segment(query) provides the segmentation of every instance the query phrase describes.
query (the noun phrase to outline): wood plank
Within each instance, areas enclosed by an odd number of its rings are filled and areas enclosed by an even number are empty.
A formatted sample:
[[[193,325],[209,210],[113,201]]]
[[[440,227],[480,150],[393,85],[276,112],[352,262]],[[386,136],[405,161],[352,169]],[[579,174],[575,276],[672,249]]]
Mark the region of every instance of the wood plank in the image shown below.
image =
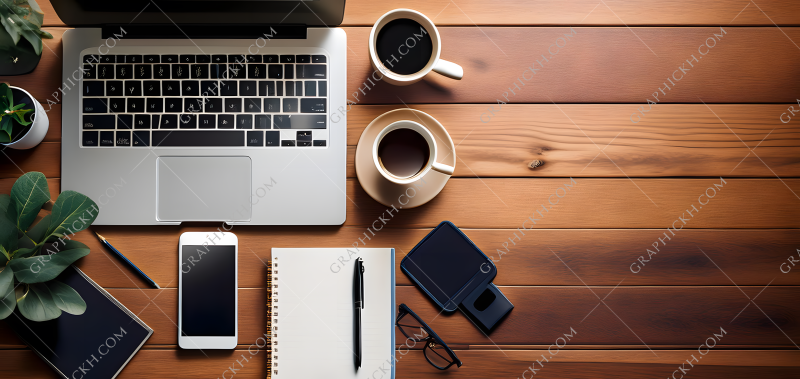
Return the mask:
[[[509,105],[490,123],[484,125],[473,111],[475,106],[462,104],[424,104],[413,107],[431,115],[445,125],[458,147],[455,177],[623,177],[627,174],[634,177],[715,176],[749,177],[800,176],[800,130],[794,124],[780,122],[780,116],[788,106],[775,104],[741,105],[714,105],[713,113],[705,105],[669,104],[660,106],[658,117],[647,118],[633,125],[627,118],[632,106],[618,104],[584,105],[566,104],[558,107],[546,104]],[[9,158],[25,169],[42,171],[49,177],[60,177],[60,144],[42,144],[35,153],[6,150],[8,157],[0,156],[0,160]],[[365,127],[380,115],[397,107],[389,105],[356,105],[348,114],[348,178],[356,177],[354,165],[355,147]],[[49,114],[50,128],[44,142],[61,142],[61,105],[57,103]],[[0,178],[17,177],[21,172],[13,165],[0,165]],[[533,161],[545,162],[543,166],[530,169]],[[750,153],[757,146],[758,159]]]
[[[593,0],[574,0],[567,5],[559,2],[522,0],[501,1],[461,0],[457,4],[445,1],[415,0],[395,1],[390,8],[383,3],[365,0],[349,0],[346,4],[343,26],[372,26],[381,15],[393,8],[408,8],[417,10],[425,14],[439,26],[450,25],[470,26],[475,25],[624,25],[623,22],[630,26],[655,25],[751,25],[772,26],[770,19],[780,26],[797,25],[800,18],[800,12],[794,3],[786,0],[780,1],[760,2],[758,8],[752,6],[744,7],[741,2],[731,0],[708,2],[693,0],[675,0],[663,1],[656,4],[637,1],[607,0],[599,5]],[[44,26],[65,26],[54,10],[49,0],[38,2],[45,14]],[[765,13],[759,12],[760,7]]]
[[[433,74],[413,85],[401,87],[378,83],[356,99],[352,98],[373,70],[368,59],[367,42],[370,29],[366,27],[347,27],[348,43],[348,93],[352,101],[368,104],[468,103],[496,103],[529,66],[536,65],[537,75],[524,74],[530,78],[508,101],[512,103],[623,103],[645,103],[682,64],[689,69],[677,84],[660,97],[660,103],[778,103],[795,103],[800,83],[784,79],[795,74],[796,60],[792,40],[800,40],[800,28],[782,28],[786,35],[772,27],[729,28],[713,49],[702,57],[696,48],[715,33],[721,33],[719,27],[653,28],[636,28],[636,36],[627,28],[574,28],[574,34],[551,60],[549,48],[571,28],[467,27],[442,27],[440,31],[444,43],[441,57],[463,65],[466,75],[460,82]],[[61,36],[65,28],[47,28],[56,38],[45,43],[55,52],[46,49],[34,74],[0,79],[27,89],[39,100],[45,102],[62,85],[61,70]],[[488,111],[486,105],[475,105],[475,118]],[[685,62],[693,54],[700,60],[691,66]],[[647,117],[655,117],[659,109],[655,108]],[[735,71],[729,62],[739,62]],[[743,55],[754,59],[741,60]]]
[[[666,229],[674,224],[679,227],[681,216],[688,220],[683,229],[716,228],[749,229],[800,228],[800,203],[796,194],[800,192],[800,179],[727,179],[722,188],[714,188],[722,183],[720,178],[692,179],[573,179],[574,183],[568,178],[549,179],[470,179],[452,178],[439,195],[426,205],[413,209],[402,209],[403,198],[398,199],[398,210],[387,224],[387,228],[428,228],[436,226],[443,220],[449,220],[462,228],[522,228],[541,228],[614,229],[619,228],[654,229]],[[386,212],[387,208],[370,198],[353,178],[347,180],[347,219],[343,225],[366,227],[378,222],[379,217],[391,217]],[[0,179],[0,193],[8,193],[15,179]],[[57,180],[50,180],[51,192],[58,190]],[[710,200],[704,196],[705,190],[714,198]],[[528,221],[531,216],[537,221],[535,225]],[[708,202],[704,212],[700,202]],[[692,210],[693,216],[685,213],[687,209]],[[697,212],[691,209],[693,205],[698,208]],[[548,200],[558,203],[551,206]]]
[[[774,321],[793,340],[800,340],[800,325],[792,321],[800,317],[800,303],[794,300],[800,295],[799,287],[770,286],[759,295],[756,302],[769,318],[752,305],[747,307],[749,299],[736,287],[592,287],[592,291],[585,287],[500,287],[515,308],[488,337],[476,328],[463,314],[439,315],[439,311],[421,291],[414,287],[396,287],[397,304],[405,303],[433,328],[450,345],[537,345],[553,343],[557,337],[573,328],[577,333],[570,343],[586,345],[642,345],[642,339],[648,346],[679,345],[694,349],[722,327],[727,333],[718,341],[718,345],[777,345],[790,348],[795,346],[770,320]],[[111,294],[156,331],[145,345],[177,345],[177,289],[108,289]],[[266,289],[239,289],[239,325],[240,341],[254,341],[266,332]],[[4,323],[0,328],[0,346],[20,346],[17,338]],[[742,287],[751,299],[764,287]],[[593,290],[613,311],[601,305]],[[405,341],[398,330],[397,341]],[[314,278],[323,284],[326,278]],[[626,323],[620,322],[615,313]],[[625,324],[636,333],[631,333]]]
[[[507,230],[465,229],[465,233],[485,253],[493,258],[498,268],[497,285],[536,286],[583,285],[558,258],[563,260],[588,285],[613,286],[624,280],[624,285],[700,285],[729,286],[733,285],[702,252],[707,254],[739,285],[800,285],[800,276],[781,272],[796,270],[788,261],[789,256],[797,257],[795,250],[800,244],[800,233],[793,229],[781,230],[684,230],[654,256],[649,258],[646,251],[658,237],[663,238],[663,230],[574,230],[546,229],[525,231],[525,236],[515,229]],[[73,237],[89,246],[92,253],[78,261],[78,266],[99,284],[105,288],[148,287],[148,285],[101,245],[92,232],[99,232],[162,287],[176,288],[178,283],[178,240],[181,233],[209,231],[221,225],[206,227],[191,226],[177,227],[172,226],[154,227],[96,226]],[[270,260],[272,247],[349,247],[363,237],[364,228],[342,227],[319,227],[312,231],[303,227],[270,228],[237,226],[232,231],[240,240],[239,286],[243,288],[265,287],[265,262]],[[395,247],[396,279],[398,285],[412,285],[411,281],[400,271],[401,259],[431,230],[387,228],[366,241],[368,247]],[[631,265],[644,255],[645,265]],[[336,262],[325,262],[337,270]]]
[[[233,351],[217,350],[204,351],[208,357],[196,350],[141,350],[120,374],[119,379],[163,377],[170,378],[186,378],[231,376],[230,367],[234,368],[237,379],[245,378],[262,379],[266,376],[265,356],[262,352],[252,355],[245,348]],[[613,372],[615,376],[632,378],[667,376],[689,357],[691,352],[676,350],[658,350],[659,359],[648,352],[560,350],[557,357],[537,371],[537,377],[552,378],[596,378],[599,373]],[[690,368],[692,375],[699,377],[750,378],[755,377],[790,378],[797,376],[798,352],[785,350],[763,351],[754,350],[732,351],[716,350],[703,357],[701,362]],[[460,368],[451,368],[448,372],[463,378],[518,377],[537,359],[541,360],[541,355],[549,356],[546,350],[512,351],[491,351],[456,350],[456,355],[464,362]],[[20,367],[25,367],[25,378],[57,378],[31,350],[2,350],[0,354],[0,360],[15,363],[0,367],[0,376],[18,375]],[[403,349],[396,352],[397,377],[438,378],[443,374],[427,364],[421,351],[415,350],[407,351]],[[375,378],[381,378],[379,371],[372,373]],[[577,370],[575,363],[579,363],[581,370]],[[245,355],[247,362],[240,356]],[[239,358],[241,365],[235,362]]]

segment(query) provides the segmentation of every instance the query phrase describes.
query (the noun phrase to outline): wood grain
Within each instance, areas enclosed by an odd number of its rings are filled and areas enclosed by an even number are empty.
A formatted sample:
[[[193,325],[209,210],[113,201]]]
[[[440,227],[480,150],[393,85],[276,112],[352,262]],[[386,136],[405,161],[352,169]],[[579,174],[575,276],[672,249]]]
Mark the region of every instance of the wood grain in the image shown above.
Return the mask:
[[[797,72],[796,48],[792,40],[800,41],[800,28],[782,28],[785,35],[773,27],[729,27],[714,48],[702,57],[697,48],[716,33],[722,35],[719,27],[653,28],[637,28],[634,35],[629,28],[576,27],[569,41],[561,42],[571,28],[467,27],[442,27],[440,31],[443,41],[442,58],[461,64],[465,72],[464,79],[457,81],[433,74],[413,85],[400,87],[381,82],[367,90],[362,84],[373,71],[368,58],[367,42],[370,29],[365,27],[347,27],[348,43],[348,95],[352,101],[365,104],[475,103],[497,104],[498,98],[508,103],[645,103],[657,91],[660,103],[795,103],[800,83],[787,79]],[[61,36],[65,28],[47,28],[55,37],[45,43],[54,51],[45,50],[39,65],[32,75],[0,78],[28,90],[39,100],[45,102],[61,85]],[[682,65],[689,70],[679,82],[667,89],[663,84]],[[476,117],[489,115],[488,106],[476,106]],[[547,51],[557,40],[563,47],[555,54]],[[519,90],[509,91],[517,79],[524,81]],[[686,62],[693,54],[700,60],[691,66]],[[538,72],[522,74],[531,66]],[[659,92],[658,87],[664,88],[664,95]],[[502,96],[509,92],[508,101]],[[769,64],[769,71],[761,68]]]
[[[759,8],[732,0],[710,2],[694,0],[674,0],[657,2],[609,0],[599,4],[593,0],[577,0],[566,3],[536,0],[490,1],[462,0],[457,3],[446,1],[414,0],[395,1],[390,4],[365,0],[351,0],[346,2],[345,16],[342,26],[371,26],[384,13],[395,8],[408,8],[417,10],[425,14],[439,26],[450,25],[472,26],[477,25],[622,25],[636,26],[651,25],[750,25],[773,26],[772,21],[780,26],[797,25],[800,18],[800,12],[794,3],[786,0],[782,1],[759,2]],[[44,26],[65,26],[47,0],[38,2],[45,14]]]
[[[748,299],[740,289],[753,299],[764,287],[623,287],[501,287],[502,291],[515,306],[514,310],[487,336],[477,329],[463,314],[441,315],[435,305],[416,287],[404,286],[396,288],[397,304],[405,303],[433,328],[449,345],[535,345],[550,344],[573,327],[577,333],[570,343],[585,345],[601,344],[642,345],[642,339],[648,346],[677,345],[695,349],[722,326],[727,334],[718,341],[718,345],[774,346],[795,347],[782,331],[792,340],[800,339],[800,303],[794,301],[800,294],[800,287],[771,286],[761,293],[756,300],[757,307],[748,304]],[[177,345],[177,289],[108,289],[110,293],[156,331],[144,345]],[[239,341],[254,341],[266,332],[266,289],[239,289]],[[9,347],[22,345],[3,323],[0,327],[0,344]],[[405,339],[398,330],[396,338],[401,344]],[[324,284],[325,277],[310,279]],[[607,305],[599,304],[602,297]]]
[[[231,376],[231,367],[236,370],[236,378],[263,379],[266,375],[265,359],[263,353],[250,354],[246,348],[228,351],[219,350],[205,351],[206,357],[198,350],[141,350],[117,378],[123,379],[163,377],[168,378],[186,378]],[[691,353],[684,350],[658,350],[658,359],[648,352],[629,351],[560,350],[557,356],[537,371],[537,378],[594,378],[603,373],[612,373],[618,377],[635,378],[669,376]],[[462,378],[518,377],[537,359],[542,360],[541,355],[549,356],[546,350],[517,351],[477,350],[455,350],[463,365],[445,372],[440,372],[429,365],[420,351],[403,349],[396,352],[397,378],[437,378],[455,376]],[[703,357],[702,363],[690,368],[692,376],[744,379],[755,377],[786,378],[796,378],[798,351],[782,350],[750,350],[734,351],[716,350]],[[30,350],[0,350],[0,360],[16,364],[0,366],[0,376],[17,375],[14,366],[26,367],[25,378],[56,378],[55,374],[50,370]],[[381,379],[379,370],[374,376]],[[249,359],[243,361],[242,355]],[[243,365],[236,363],[237,358]]]
[[[735,285],[713,264],[719,265],[737,285],[800,285],[800,266],[795,268],[788,260],[790,256],[797,258],[796,247],[800,245],[800,234],[795,230],[684,230],[651,258],[646,251],[658,237],[663,238],[663,230],[571,230],[549,229],[525,231],[524,237],[517,229],[505,230],[465,229],[465,233],[486,254],[495,260],[499,275],[493,280],[497,285],[530,286],[590,285],[613,286],[618,284],[656,286],[690,285],[729,286]],[[178,240],[181,233],[215,230],[219,225],[205,227],[124,227],[96,226],[73,237],[89,246],[92,253],[80,260],[77,266],[105,288],[148,287],[146,283],[100,244],[93,232],[99,232],[162,287],[176,288],[178,281]],[[301,227],[264,228],[236,226],[234,232],[240,240],[239,286],[243,288],[265,287],[265,262],[269,261],[272,247],[293,247],[350,246],[363,236],[363,228],[341,227],[323,227],[313,232]],[[368,247],[395,247],[396,281],[398,285],[412,285],[411,281],[400,270],[401,259],[431,230],[386,228],[366,242]],[[640,262],[632,268],[640,256],[644,256],[645,263]],[[335,262],[325,262],[337,270]]]
[[[654,114],[635,124],[628,121],[633,106],[616,104],[586,105],[565,104],[557,107],[551,104],[531,104],[509,105],[488,124],[481,123],[476,105],[456,104],[424,104],[413,107],[433,116],[445,126],[458,146],[455,177],[626,177],[720,176],[733,177],[800,177],[800,129],[793,124],[780,122],[780,117],[787,109],[787,105],[714,105],[711,110],[704,105],[667,104],[653,110]],[[56,164],[61,151],[59,143],[61,136],[61,105],[57,103],[49,114],[50,127],[44,143],[32,151],[5,150],[8,157],[0,155],[0,161],[9,159],[24,169],[42,171],[49,177],[60,177],[60,165]],[[389,105],[356,105],[348,113],[348,178],[356,177],[354,165],[355,148],[365,127],[378,116],[397,107]],[[14,178],[21,174],[14,164],[0,165],[0,178]],[[532,161],[541,161],[543,165],[534,169],[530,168]]]
[[[800,227],[800,203],[796,195],[800,190],[800,179],[727,179],[721,190],[713,185],[722,183],[720,178],[693,179],[574,179],[565,178],[548,179],[467,179],[456,178],[450,180],[440,194],[425,206],[413,209],[398,209],[393,218],[385,213],[388,208],[371,199],[354,179],[347,180],[347,219],[343,225],[363,227],[363,233],[382,216],[391,218],[386,228],[431,228],[448,219],[463,228],[522,228],[525,221],[525,228],[576,228],[583,229],[648,228],[663,229],[662,233],[672,226],[679,228],[682,222],[677,219],[681,217],[688,220],[682,228],[695,229],[700,228],[763,229]],[[15,179],[0,179],[0,193],[9,193]],[[58,179],[48,179],[51,192],[59,191]],[[400,208],[405,198],[401,198],[395,206]],[[707,191],[714,199],[708,199],[703,194]],[[708,202],[704,211],[701,202]],[[691,206],[700,207],[696,213]],[[531,216],[537,222],[527,221]],[[685,212],[690,209],[693,217]]]

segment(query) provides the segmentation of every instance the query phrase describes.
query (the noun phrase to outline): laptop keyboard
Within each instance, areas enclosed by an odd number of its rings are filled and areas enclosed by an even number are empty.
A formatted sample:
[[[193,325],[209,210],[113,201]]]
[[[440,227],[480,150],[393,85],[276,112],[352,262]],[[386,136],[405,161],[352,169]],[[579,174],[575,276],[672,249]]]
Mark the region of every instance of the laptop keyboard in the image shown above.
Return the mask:
[[[327,57],[322,55],[87,55],[83,56],[83,66],[81,122],[82,147],[323,147],[327,145],[328,133],[327,108],[328,104]]]

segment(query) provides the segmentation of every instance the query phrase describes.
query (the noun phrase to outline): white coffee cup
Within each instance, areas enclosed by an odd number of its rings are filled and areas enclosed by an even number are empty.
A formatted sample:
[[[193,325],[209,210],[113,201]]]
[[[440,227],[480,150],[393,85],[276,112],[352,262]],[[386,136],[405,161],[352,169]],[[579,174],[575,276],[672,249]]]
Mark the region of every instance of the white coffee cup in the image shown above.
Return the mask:
[[[371,62],[374,69],[380,71],[383,75],[383,80],[395,85],[410,85],[420,80],[432,70],[447,77],[459,80],[463,77],[463,68],[457,64],[440,58],[441,48],[441,37],[433,22],[420,12],[408,9],[396,9],[386,13],[377,20],[372,29],[370,35],[369,49]],[[433,53],[426,65],[418,72],[407,75],[402,75],[392,71],[390,67],[386,67],[378,56],[376,48],[377,40],[380,31],[387,23],[398,19],[410,19],[420,24],[426,30],[432,41]],[[402,59],[402,54],[400,50],[412,48],[414,46],[402,45],[398,47],[398,56]]]
[[[455,168],[449,165],[437,162],[437,158],[439,155],[439,149],[434,136],[426,127],[416,122],[407,120],[401,120],[390,124],[378,133],[373,146],[372,154],[375,165],[378,171],[388,180],[397,184],[408,184],[413,183],[420,179],[431,170],[437,171],[446,175],[452,175]],[[397,176],[386,169],[381,162],[379,155],[379,146],[384,137],[391,132],[398,129],[409,129],[414,131],[424,138],[429,150],[428,160],[418,172],[410,176],[404,177]]]

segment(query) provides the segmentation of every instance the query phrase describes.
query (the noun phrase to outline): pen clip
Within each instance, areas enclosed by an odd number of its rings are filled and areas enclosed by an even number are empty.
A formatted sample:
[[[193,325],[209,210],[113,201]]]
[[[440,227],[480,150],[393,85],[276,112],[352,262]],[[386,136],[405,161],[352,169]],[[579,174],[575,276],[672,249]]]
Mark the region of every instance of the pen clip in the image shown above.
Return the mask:
[[[359,272],[360,280],[359,279],[360,285],[360,289],[361,309],[364,309],[364,281],[363,274],[365,270],[364,266],[363,265],[363,259],[359,257],[357,263],[360,268]]]

